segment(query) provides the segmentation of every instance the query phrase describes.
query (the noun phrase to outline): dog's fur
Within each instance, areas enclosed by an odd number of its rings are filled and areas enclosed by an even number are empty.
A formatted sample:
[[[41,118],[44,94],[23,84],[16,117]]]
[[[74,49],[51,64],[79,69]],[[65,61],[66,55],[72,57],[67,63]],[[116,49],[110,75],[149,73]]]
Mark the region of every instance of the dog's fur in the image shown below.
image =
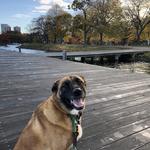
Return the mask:
[[[71,99],[76,97],[77,96],[82,97],[83,102],[84,101],[85,95],[85,81],[83,77],[79,76],[67,76],[55,82],[52,88],[52,96],[50,96],[47,100],[40,104],[37,108],[33,113],[31,118],[27,125],[24,129],[15,146],[14,150],[68,150],[70,146],[72,143],[72,124],[70,119],[67,114],[77,115],[81,110],[82,112],[84,107],[80,108],[76,108],[72,103]],[[82,137],[82,130],[81,125],[78,125],[78,130],[79,134],[78,138]],[[73,90],[76,88],[80,88],[82,93],[77,92],[73,95]],[[79,103],[74,103],[77,104]]]

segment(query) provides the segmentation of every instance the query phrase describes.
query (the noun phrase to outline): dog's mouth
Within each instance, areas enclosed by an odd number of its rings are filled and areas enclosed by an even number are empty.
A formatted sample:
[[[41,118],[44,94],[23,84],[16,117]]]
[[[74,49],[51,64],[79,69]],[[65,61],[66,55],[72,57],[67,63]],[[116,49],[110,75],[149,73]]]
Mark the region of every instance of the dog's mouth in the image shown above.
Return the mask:
[[[79,110],[83,109],[85,104],[84,99],[85,98],[77,98],[79,99],[75,99],[71,100],[71,104],[78,110]]]

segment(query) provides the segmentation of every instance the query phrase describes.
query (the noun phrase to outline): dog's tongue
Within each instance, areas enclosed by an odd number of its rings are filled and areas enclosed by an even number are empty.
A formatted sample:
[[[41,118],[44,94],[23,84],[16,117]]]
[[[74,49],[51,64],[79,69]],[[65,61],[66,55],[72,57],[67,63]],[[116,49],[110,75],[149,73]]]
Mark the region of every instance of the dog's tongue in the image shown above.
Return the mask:
[[[78,108],[84,107],[84,102],[82,98],[78,99],[74,99],[72,102],[73,105]]]

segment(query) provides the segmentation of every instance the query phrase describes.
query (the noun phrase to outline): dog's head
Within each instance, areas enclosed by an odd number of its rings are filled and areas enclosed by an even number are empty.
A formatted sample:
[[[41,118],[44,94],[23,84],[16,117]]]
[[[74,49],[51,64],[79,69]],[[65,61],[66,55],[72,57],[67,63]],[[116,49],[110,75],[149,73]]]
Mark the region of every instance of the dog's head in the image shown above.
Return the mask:
[[[61,79],[56,81],[53,86],[52,89],[53,94],[56,98],[57,102],[59,103],[60,107],[68,113],[73,115],[77,115],[79,112],[83,110],[85,106],[85,102],[86,90],[85,91],[86,83],[84,77],[75,75],[73,76],[68,76],[64,77]]]

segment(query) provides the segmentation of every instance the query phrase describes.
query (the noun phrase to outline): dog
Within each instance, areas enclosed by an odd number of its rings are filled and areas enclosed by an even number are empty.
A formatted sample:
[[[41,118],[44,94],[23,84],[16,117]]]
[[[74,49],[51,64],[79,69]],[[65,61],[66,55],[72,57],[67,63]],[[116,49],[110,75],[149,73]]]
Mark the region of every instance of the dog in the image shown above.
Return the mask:
[[[45,101],[38,105],[27,125],[23,130],[14,148],[14,150],[66,150],[70,149],[70,148],[73,143],[73,139],[74,141],[72,134],[73,127],[72,126],[72,122],[69,116],[77,116],[83,111],[85,107],[86,87],[86,82],[84,78],[84,77],[76,75],[72,75],[70,76],[66,76],[56,81],[55,82],[52,87],[52,95]],[[81,123],[78,123],[77,126],[78,133],[77,137],[77,141],[82,135],[82,130]],[[81,118],[80,117],[79,122],[81,122]]]

